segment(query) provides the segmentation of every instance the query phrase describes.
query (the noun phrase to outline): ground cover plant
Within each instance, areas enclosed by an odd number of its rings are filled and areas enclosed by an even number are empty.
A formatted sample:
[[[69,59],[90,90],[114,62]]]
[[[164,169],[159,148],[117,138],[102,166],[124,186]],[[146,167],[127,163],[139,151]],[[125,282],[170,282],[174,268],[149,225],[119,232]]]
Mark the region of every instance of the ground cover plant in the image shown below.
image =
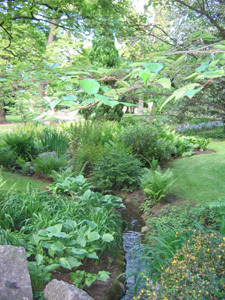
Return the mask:
[[[121,199],[115,196],[107,195],[103,196],[102,194],[93,192],[89,189],[87,181],[80,189],[73,200],[69,199],[61,193],[59,197],[56,190],[54,196],[48,191],[39,191],[30,187],[27,192],[23,193],[16,191],[6,194],[1,201],[0,239],[2,244],[23,245],[27,252],[28,258],[28,265],[34,290],[40,289],[45,281],[49,281],[51,277],[51,272],[62,267],[73,271],[73,280],[75,280],[77,268],[87,259],[94,260],[100,260],[101,255],[112,255],[118,245],[121,238],[121,218],[117,209],[122,207]],[[108,280],[108,272],[103,272],[91,279],[91,274],[86,274],[87,278],[86,283],[92,284],[93,279]],[[63,194],[67,194],[65,190]]]

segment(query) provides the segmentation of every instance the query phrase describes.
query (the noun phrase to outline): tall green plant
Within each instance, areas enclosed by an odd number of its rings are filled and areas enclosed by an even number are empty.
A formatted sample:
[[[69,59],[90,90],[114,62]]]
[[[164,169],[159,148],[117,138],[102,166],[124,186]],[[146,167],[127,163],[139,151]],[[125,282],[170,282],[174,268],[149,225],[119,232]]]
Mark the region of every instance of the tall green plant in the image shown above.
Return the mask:
[[[68,147],[69,141],[65,134],[62,132],[58,132],[57,130],[53,129],[44,129],[42,134],[40,136],[40,140],[45,152],[50,152],[54,151],[56,152],[58,156],[60,156],[66,153]]]
[[[173,174],[171,170],[167,169],[164,173],[161,169],[159,165],[156,169],[153,169],[147,170],[146,174],[144,174],[141,180],[141,188],[143,189],[144,193],[148,198],[154,202],[159,202],[168,192],[170,188],[173,184],[175,181],[173,178]]]
[[[91,179],[93,182],[95,187],[99,189],[104,192],[114,192],[119,189],[130,190],[134,190],[139,184],[139,179],[142,173],[142,163],[136,158],[132,155],[130,150],[119,144],[105,146],[107,151],[103,157],[99,158],[94,166],[93,173]]]

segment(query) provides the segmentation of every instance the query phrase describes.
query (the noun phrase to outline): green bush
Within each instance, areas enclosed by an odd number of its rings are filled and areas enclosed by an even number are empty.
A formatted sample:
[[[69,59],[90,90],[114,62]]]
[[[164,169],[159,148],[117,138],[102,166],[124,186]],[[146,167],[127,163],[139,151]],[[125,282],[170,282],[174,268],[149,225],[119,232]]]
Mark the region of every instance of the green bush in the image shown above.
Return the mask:
[[[119,132],[122,130],[118,122],[100,121],[94,121],[92,122],[80,122],[79,124],[71,125],[69,131],[71,143],[71,153],[74,169],[75,174],[78,175],[86,170],[90,171],[91,166],[101,157],[104,156],[105,151],[104,146],[106,143],[117,142]]]
[[[26,161],[29,160],[37,155],[37,149],[34,142],[33,136],[25,133],[20,132],[19,134],[15,133],[7,134],[4,136],[4,140],[8,147],[15,153],[16,157],[21,157],[25,159]]]
[[[16,157],[16,155],[14,151],[9,148],[11,147],[3,147],[5,148],[0,148],[0,166],[7,167],[5,168],[10,168],[15,161]]]
[[[34,166],[34,170],[38,175],[42,175],[46,177],[50,177],[53,170],[58,171],[67,164],[67,160],[66,160],[65,156],[57,157],[59,156],[55,153],[57,152],[47,152],[39,155],[33,162]]]
[[[89,121],[72,124],[69,130],[71,143],[74,149],[76,149],[81,145],[87,145],[88,143],[96,145],[102,144],[103,145],[107,142],[111,141],[116,142],[118,137],[118,135],[121,131],[122,129],[119,123],[117,122],[113,122],[101,120],[100,121],[96,120],[92,122],[90,121]]]
[[[37,138],[42,135],[44,127],[41,123],[37,122],[26,122],[18,125],[13,128],[13,133],[18,134],[19,134],[23,133],[33,137],[33,138]]]
[[[191,152],[193,149],[193,144],[186,138],[180,137],[173,132],[169,130],[164,126],[160,124],[149,124],[145,122],[140,122],[136,125],[126,126],[124,131],[120,134],[120,141],[125,144],[126,147],[130,147],[137,156],[141,160],[148,165],[150,160],[155,159],[161,161],[169,159],[172,157],[182,156],[183,153],[187,152]]]
[[[98,159],[94,166],[93,174],[91,178],[94,184],[94,186],[104,192],[114,192],[119,189],[130,190],[134,190],[140,183],[139,179],[142,173],[142,163],[132,155],[130,151],[119,144],[116,144],[111,146],[109,144],[106,148],[106,152],[104,156]]]

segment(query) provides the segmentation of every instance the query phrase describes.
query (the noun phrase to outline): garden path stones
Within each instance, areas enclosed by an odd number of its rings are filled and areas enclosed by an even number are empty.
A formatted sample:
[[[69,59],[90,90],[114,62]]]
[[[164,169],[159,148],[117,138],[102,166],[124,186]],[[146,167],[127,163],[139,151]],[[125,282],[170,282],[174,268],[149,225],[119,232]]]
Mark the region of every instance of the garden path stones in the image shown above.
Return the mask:
[[[46,287],[44,291],[44,295],[46,299],[47,300],[94,300],[94,298],[90,297],[86,292],[74,286],[63,281],[59,281],[55,279],[53,279]]]
[[[30,276],[28,271],[26,253],[24,247],[17,247],[9,245],[0,245],[0,300],[32,300],[33,298]]]

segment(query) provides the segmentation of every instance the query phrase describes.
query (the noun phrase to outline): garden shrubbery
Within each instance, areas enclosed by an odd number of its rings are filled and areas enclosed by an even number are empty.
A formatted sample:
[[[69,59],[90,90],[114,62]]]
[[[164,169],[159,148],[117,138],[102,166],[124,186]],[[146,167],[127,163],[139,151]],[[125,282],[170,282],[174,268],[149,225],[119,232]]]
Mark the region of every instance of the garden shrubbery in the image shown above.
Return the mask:
[[[138,159],[134,157],[129,149],[124,147],[118,143],[114,145],[107,145],[106,148],[105,155],[99,158],[94,165],[93,174],[91,178],[96,188],[97,188],[104,192],[115,192],[121,189],[128,190],[133,190],[139,186],[140,181],[140,177],[142,173],[142,163]]]
[[[126,147],[130,147],[140,160],[147,164],[154,159],[161,161],[170,159],[172,157],[182,156],[183,153],[193,151],[193,143],[184,138],[178,136],[173,132],[169,131],[164,125],[158,124],[139,123],[134,125],[126,126],[124,131],[120,134],[120,140]]]

